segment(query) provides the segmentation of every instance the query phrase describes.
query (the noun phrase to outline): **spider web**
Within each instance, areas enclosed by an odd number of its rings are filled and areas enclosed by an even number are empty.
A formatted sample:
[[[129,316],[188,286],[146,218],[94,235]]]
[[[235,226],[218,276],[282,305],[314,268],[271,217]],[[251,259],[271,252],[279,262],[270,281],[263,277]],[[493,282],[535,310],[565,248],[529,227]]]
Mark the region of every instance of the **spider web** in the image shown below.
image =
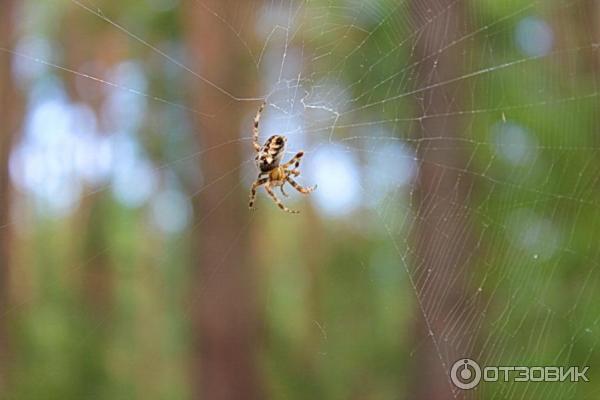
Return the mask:
[[[595,5],[585,1],[530,2],[469,2],[465,0],[416,2],[375,1],[270,1],[256,4],[257,26],[248,26],[244,15],[230,17],[198,0],[196,4],[228,28],[252,59],[264,85],[259,96],[249,98],[227,91],[193,68],[175,45],[155,42],[127,22],[125,10],[108,13],[89,1],[69,0],[78,17],[110,25],[121,43],[138,45],[163,62],[165,75],[188,74],[217,95],[258,106],[260,98],[268,101],[261,125],[262,138],[277,131],[289,137],[290,155],[304,148],[303,183],[320,185],[310,198],[326,244],[364,236],[364,252],[334,256],[345,263],[343,269],[318,266],[318,274],[337,283],[320,295],[326,308],[314,319],[296,282],[310,286],[310,277],[298,269],[302,261],[276,260],[290,266],[278,272],[267,267],[266,311],[274,335],[284,336],[289,346],[299,345],[298,326],[316,336],[314,350],[320,385],[342,377],[342,383],[331,385],[327,397],[347,397],[358,389],[349,383],[361,370],[368,376],[365,383],[374,397],[391,398],[399,387],[406,393],[413,389],[405,376],[416,374],[437,383],[435,368],[417,372],[408,369],[413,360],[431,351],[439,371],[448,371],[457,358],[470,357],[485,365],[591,365],[590,383],[484,383],[475,391],[463,393],[447,382],[445,389],[452,398],[594,398],[598,318],[597,311],[598,267],[597,224],[599,200],[595,189],[599,178],[597,131],[597,34],[587,14]],[[156,94],[143,77],[142,59],[124,62],[108,76],[62,62],[35,27],[25,26],[26,33],[15,50],[0,49],[15,56],[16,79],[31,87],[38,77],[67,72],[95,85],[90,92],[110,91],[113,103],[105,111],[117,131],[138,132],[82,142],[102,148],[95,163],[60,172],[67,186],[39,188],[44,175],[31,170],[42,152],[54,152],[72,138],[36,139],[36,124],[42,124],[70,103],[51,81],[30,94],[33,109],[38,97],[43,104],[31,118],[29,129],[12,156],[13,179],[25,197],[47,212],[65,218],[87,195],[79,181],[92,182],[93,194],[109,192],[129,206],[149,208],[148,218],[175,242],[173,253],[185,247],[185,234],[205,223],[207,215],[190,225],[190,200],[231,174],[241,175],[239,185],[248,186],[255,177],[250,146],[252,111],[239,139],[191,152],[178,144],[167,162],[151,161],[140,143],[141,118],[149,107],[164,109],[178,143],[185,143],[191,128],[172,121],[212,117],[188,106],[172,92]],[[234,151],[247,147],[247,160],[216,176],[200,176],[192,170],[203,155],[215,151]],[[75,117],[55,123],[84,137],[97,119],[87,107],[69,105]],[[229,249],[258,225],[263,230],[263,217],[277,221],[288,216],[263,212],[240,228]],[[31,216],[23,205],[15,213],[15,229],[26,235]],[[202,183],[188,194],[171,171],[181,171]],[[181,7],[177,1],[156,1],[144,11],[150,15]],[[182,273],[163,274],[145,270],[139,274],[161,280],[163,287]],[[133,118],[119,114],[119,106],[127,102],[139,105]],[[373,344],[371,357],[348,350],[358,344]],[[88,155],[92,150],[72,145],[61,153]],[[111,175],[115,165],[135,172],[134,176]],[[277,356],[271,356],[271,375],[283,381],[290,379],[276,373]],[[159,190],[159,175],[171,180],[169,190]],[[266,196],[258,196],[260,209],[274,208]],[[262,45],[258,51],[248,44],[257,31]],[[131,279],[123,270],[115,277],[124,286]],[[150,182],[131,192],[126,189],[134,181]],[[366,314],[362,323],[350,317],[358,309]],[[309,206],[292,198],[283,201],[298,208]],[[96,257],[119,248],[119,244],[109,244]],[[161,266],[173,256],[151,256]],[[414,338],[414,325],[421,326],[422,339]],[[304,310],[294,319],[285,315],[295,309]],[[57,192],[63,193],[62,202],[51,202]],[[219,265],[214,265],[209,275],[219,274]],[[66,267],[66,275],[82,265]],[[21,309],[19,301],[9,312]]]

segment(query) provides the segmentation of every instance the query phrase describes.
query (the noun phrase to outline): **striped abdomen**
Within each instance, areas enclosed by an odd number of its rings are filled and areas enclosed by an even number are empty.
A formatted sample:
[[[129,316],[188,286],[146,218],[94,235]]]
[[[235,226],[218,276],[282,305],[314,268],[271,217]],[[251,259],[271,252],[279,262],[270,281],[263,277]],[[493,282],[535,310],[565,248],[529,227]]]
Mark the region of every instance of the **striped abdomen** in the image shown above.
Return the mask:
[[[286,143],[286,137],[279,135],[274,135],[267,139],[267,140],[258,153],[255,159],[257,166],[261,172],[268,172],[279,165],[285,153]]]

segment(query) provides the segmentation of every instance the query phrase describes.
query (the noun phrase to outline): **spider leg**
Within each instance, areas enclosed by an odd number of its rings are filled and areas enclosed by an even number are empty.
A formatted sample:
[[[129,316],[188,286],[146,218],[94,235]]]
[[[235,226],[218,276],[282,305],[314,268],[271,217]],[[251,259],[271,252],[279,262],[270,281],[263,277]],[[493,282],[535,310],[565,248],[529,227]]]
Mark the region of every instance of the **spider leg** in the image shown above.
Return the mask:
[[[295,168],[298,168],[300,164],[301,158],[303,157],[304,153],[303,151],[300,151],[289,161],[282,165],[283,168],[286,169],[293,165],[294,165]]]
[[[256,197],[256,192],[258,187],[268,182],[268,178],[261,178],[263,179],[258,179],[252,184],[250,198],[249,204],[249,208],[252,209],[254,208],[254,204]]]
[[[284,205],[281,202],[276,196],[272,190],[271,187],[270,183],[265,184],[265,189],[274,202],[275,202],[280,209],[284,211],[290,213],[297,214],[300,212],[298,211],[289,209]]]
[[[279,185],[281,193],[286,197],[289,197],[287,193],[284,191],[284,187],[285,181],[284,184],[283,183],[280,187]]]
[[[259,151],[261,147],[259,143],[258,142],[259,130],[259,126],[260,118],[265,106],[265,102],[263,102],[259,108],[256,114],[254,119],[253,132],[253,145],[254,149],[258,152]]]
[[[300,185],[290,177],[288,175],[285,180],[290,183],[297,191],[303,194],[308,194],[314,191],[317,187],[317,185],[315,185],[311,187],[306,188]]]

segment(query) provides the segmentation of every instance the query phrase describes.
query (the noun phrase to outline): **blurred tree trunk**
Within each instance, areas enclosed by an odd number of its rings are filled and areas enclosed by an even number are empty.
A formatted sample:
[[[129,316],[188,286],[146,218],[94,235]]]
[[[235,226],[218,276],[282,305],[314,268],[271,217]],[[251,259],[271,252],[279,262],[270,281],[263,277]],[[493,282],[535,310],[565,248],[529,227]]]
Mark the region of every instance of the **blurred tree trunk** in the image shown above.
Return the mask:
[[[600,3],[596,0],[587,0],[572,8],[577,12],[571,12],[568,19],[559,11],[555,12],[554,19],[555,30],[557,31],[556,39],[559,47],[579,47],[590,50],[584,50],[584,72],[595,76],[600,69],[600,54],[596,46],[589,46],[593,43],[599,43],[600,39],[600,24],[598,24],[600,16]],[[563,62],[565,68],[572,67],[574,70],[567,72],[578,76],[583,72],[575,70],[577,66],[573,66]],[[575,36],[570,32],[577,32]],[[568,43],[573,40],[576,43]]]
[[[77,351],[77,362],[73,367],[73,375],[79,377],[74,381],[86,383],[78,388],[83,397],[97,397],[108,385],[107,359],[109,346],[110,321],[113,314],[114,278],[107,250],[109,243],[109,233],[113,222],[109,214],[108,197],[101,192],[95,192],[97,188],[90,187],[84,194],[72,228],[75,233],[73,247],[78,257],[77,264],[81,265],[79,279],[81,322],[87,339],[73,349]],[[94,75],[102,76],[115,64],[119,62],[119,37],[113,28],[98,21],[96,17],[82,12],[81,8],[72,3],[67,3],[63,21],[59,35],[59,41],[64,44],[64,64],[70,68]],[[70,99],[75,103],[81,103],[91,107],[97,116],[101,115],[102,104],[105,99],[105,88],[97,83],[70,73],[64,73],[63,77]],[[96,4],[110,14],[103,1]],[[98,124],[101,130],[104,120],[99,117]]]
[[[9,303],[9,290],[11,251],[11,240],[10,211],[12,193],[9,172],[9,163],[10,153],[21,121],[22,109],[12,75],[11,68],[13,57],[8,53],[3,52],[0,56],[0,310],[6,310]],[[0,47],[7,49],[13,49],[15,40],[14,23],[16,0],[3,0],[0,4]],[[7,324],[7,318],[0,318],[0,392],[6,387],[9,359],[9,350]]]
[[[226,173],[243,163],[242,154],[250,155],[250,142],[242,142],[245,146],[227,145],[203,154],[200,159],[201,173],[206,183],[218,178],[223,179],[201,192],[196,201],[195,207],[198,274],[192,288],[192,300],[196,341],[193,363],[193,398],[214,400],[237,399],[263,399],[256,356],[258,332],[258,320],[251,267],[252,261],[247,228],[250,214],[247,208],[247,187],[240,185],[240,175]],[[203,2],[203,7],[194,1],[186,2],[184,9],[185,35],[192,59],[193,69],[228,92],[245,97],[256,95],[256,75],[251,57],[224,22],[206,10],[206,6],[233,25],[241,20],[246,30],[243,35],[251,45],[254,31],[254,13],[261,10],[257,2],[209,0]],[[240,137],[240,128],[246,127],[245,136],[251,135],[251,115],[258,107],[258,102],[238,102],[215,88],[191,76],[189,80],[196,85],[189,88],[194,95],[193,107],[212,116],[196,120],[195,130],[200,134],[201,148],[206,149]]]
[[[468,356],[460,344],[465,342],[459,323],[454,327],[463,306],[461,300],[464,293],[464,280],[470,248],[467,202],[472,185],[468,175],[460,172],[467,168],[467,154],[462,152],[455,139],[461,137],[464,127],[462,118],[456,116],[424,118],[414,130],[418,138],[436,140],[423,140],[418,149],[420,164],[416,195],[415,210],[419,217],[413,233],[416,244],[413,274],[420,305],[418,312],[421,316],[416,328],[417,342],[421,344],[416,355],[416,377],[413,399],[434,400],[460,398],[463,394],[455,391],[448,380],[449,369],[456,358]],[[464,3],[450,0],[413,0],[412,13],[415,30],[425,27],[415,49],[413,62],[417,62],[417,89],[431,88],[416,94],[418,115],[430,115],[451,113],[464,107],[464,94],[469,90],[464,81],[451,84],[439,84],[464,74],[465,47],[461,43],[445,48],[465,34]],[[435,14],[437,19],[430,19]]]
[[[111,222],[108,215],[107,197],[92,187],[92,193],[85,193],[78,211],[77,225],[74,230],[81,241],[76,248],[82,249],[82,295],[83,305],[89,308],[91,318],[98,321],[105,321],[110,315],[113,292],[113,279],[109,260],[107,254],[109,227]],[[119,35],[111,27],[101,23],[90,24],[89,21],[98,22],[95,17],[83,14],[87,18],[82,18],[81,8],[69,2],[60,34],[60,42],[65,44],[64,60],[66,66],[94,75],[100,72],[88,70],[92,66],[104,74],[128,55],[123,51]],[[96,82],[68,73],[63,76],[70,97],[73,102],[81,102],[92,108],[97,116],[101,115],[101,108],[105,98],[103,87]],[[98,126],[101,131],[105,122],[102,118],[98,118]],[[103,9],[109,11],[100,3]]]

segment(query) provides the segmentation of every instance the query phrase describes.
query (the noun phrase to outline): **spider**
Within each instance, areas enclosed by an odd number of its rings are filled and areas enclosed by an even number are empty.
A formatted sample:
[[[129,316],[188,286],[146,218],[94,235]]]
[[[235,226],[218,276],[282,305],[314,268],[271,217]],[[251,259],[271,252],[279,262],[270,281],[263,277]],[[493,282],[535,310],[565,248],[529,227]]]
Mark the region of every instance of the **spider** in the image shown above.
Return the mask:
[[[299,169],[301,158],[305,155],[303,151],[298,152],[290,161],[280,164],[285,153],[287,138],[282,135],[274,135],[268,138],[263,147],[258,143],[259,127],[260,118],[265,106],[264,101],[259,108],[254,119],[253,134],[253,147],[256,153],[255,159],[259,174],[255,182],[252,184],[249,205],[249,209],[254,209],[254,205],[257,189],[263,185],[267,193],[280,209],[286,212],[297,214],[299,211],[289,209],[281,202],[272,190],[273,187],[279,187],[284,196],[289,197],[284,190],[285,183],[289,183],[294,189],[303,194],[309,194],[315,190],[316,186],[305,188],[292,179],[292,176],[296,177],[300,175]]]

